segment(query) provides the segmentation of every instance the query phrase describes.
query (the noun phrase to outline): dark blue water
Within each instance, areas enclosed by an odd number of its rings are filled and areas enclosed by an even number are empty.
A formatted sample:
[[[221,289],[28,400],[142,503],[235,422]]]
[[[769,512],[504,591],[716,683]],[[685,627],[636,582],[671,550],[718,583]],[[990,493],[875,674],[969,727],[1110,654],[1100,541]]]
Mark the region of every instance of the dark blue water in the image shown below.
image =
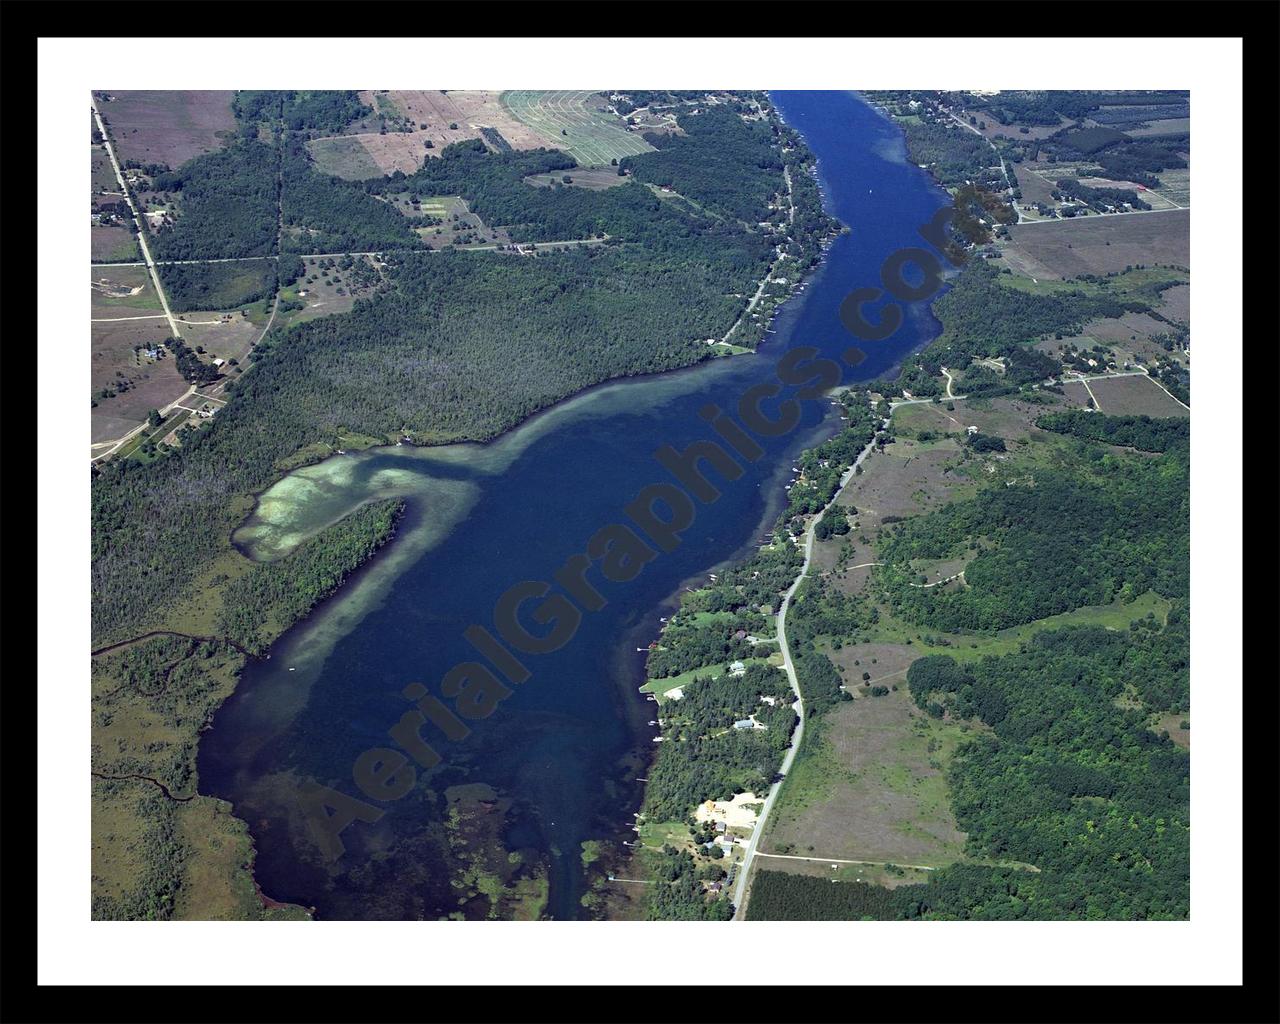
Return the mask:
[[[442,743],[432,726],[423,731],[446,760],[373,824],[355,823],[341,833],[347,852],[334,863],[319,856],[292,796],[300,779],[316,779],[357,797],[351,766],[362,750],[388,744],[387,731],[411,705],[399,692],[413,681],[437,691],[445,670],[477,656],[461,635],[473,623],[493,625],[495,600],[515,582],[546,580],[602,526],[624,520],[622,509],[647,484],[671,479],[652,454],[666,443],[678,448],[715,436],[697,412],[710,401],[730,410],[748,387],[775,379],[775,365],[787,347],[811,344],[835,359],[856,341],[839,322],[839,304],[853,288],[879,284],[881,261],[899,247],[922,245],[917,231],[948,198],[905,158],[898,130],[851,93],[778,93],[774,101],[817,153],[828,211],[852,229],[833,242],[822,270],[783,309],[759,354],[718,360],[682,373],[614,384],[550,411],[468,458],[414,460],[397,451],[362,456],[353,486],[381,468],[411,465],[431,478],[464,477],[477,489],[469,510],[448,537],[402,568],[378,605],[335,642],[304,688],[287,675],[287,663],[319,641],[315,622],[302,623],[277,643],[272,660],[251,665],[200,746],[201,790],[230,800],[249,825],[257,846],[257,879],[271,897],[315,906],[327,918],[434,918],[456,909],[457,893],[448,880],[459,855],[440,826],[446,786],[483,781],[511,800],[501,842],[549,865],[551,916],[579,917],[583,883],[578,845],[587,838],[618,837],[639,805],[643,761],[652,751],[648,704],[635,691],[643,680],[641,646],[658,635],[658,615],[685,583],[750,549],[779,510],[792,458],[836,427],[828,401],[806,401],[801,425],[781,439],[760,441],[768,452],[734,481],[715,480],[723,496],[702,506],[674,552],[661,554],[632,582],[607,584],[596,570],[589,576],[609,603],[600,611],[586,612],[573,640],[554,653],[522,656],[532,674],[460,743]],[[861,344],[868,357],[845,381],[877,378],[934,335],[938,326],[922,303],[890,341]],[[489,449],[515,453],[499,469],[481,466]],[[411,503],[409,527],[433,514],[426,499]]]

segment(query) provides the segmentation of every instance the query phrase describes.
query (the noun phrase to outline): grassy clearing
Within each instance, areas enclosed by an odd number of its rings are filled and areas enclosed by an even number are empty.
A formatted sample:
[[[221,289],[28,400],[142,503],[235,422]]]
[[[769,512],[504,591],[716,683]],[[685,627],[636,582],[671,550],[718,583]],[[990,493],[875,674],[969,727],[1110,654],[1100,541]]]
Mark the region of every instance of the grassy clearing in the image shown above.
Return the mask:
[[[1189,273],[1180,270],[1152,267],[1145,267],[1121,273],[1106,279],[1106,284],[1077,280],[1033,280],[1018,274],[1004,275],[999,279],[1002,285],[1020,291],[1036,294],[1051,294],[1076,291],[1082,291],[1090,295],[1106,293],[1121,299],[1140,299],[1155,300],[1156,293],[1153,286],[1170,281],[1184,283],[1189,281]]]
[[[917,657],[935,654],[948,654],[960,662],[975,661],[990,655],[1001,655],[1017,651],[1021,645],[1039,631],[1070,626],[1097,626],[1114,630],[1127,630],[1130,623],[1151,613],[1163,624],[1167,619],[1170,601],[1149,591],[1127,604],[1118,601],[1108,605],[1083,607],[1076,610],[1000,631],[993,635],[950,634],[931,632],[921,627],[910,625],[882,612],[881,622],[867,631],[869,641],[880,643],[907,644],[912,645]]]
[[[91,308],[93,318],[113,318],[148,314],[162,311],[162,306],[151,282],[147,269],[143,267],[112,267],[96,266],[91,268]]]
[[[349,180],[360,180],[383,177],[384,172],[357,136],[338,136],[309,140],[306,145],[315,161],[317,169],[327,174]]]
[[[952,816],[945,770],[958,745],[975,731],[972,725],[931,719],[915,708],[905,688],[882,697],[848,701],[823,718],[814,720],[787,780],[764,842],[766,853],[939,866],[962,858],[964,839]]]

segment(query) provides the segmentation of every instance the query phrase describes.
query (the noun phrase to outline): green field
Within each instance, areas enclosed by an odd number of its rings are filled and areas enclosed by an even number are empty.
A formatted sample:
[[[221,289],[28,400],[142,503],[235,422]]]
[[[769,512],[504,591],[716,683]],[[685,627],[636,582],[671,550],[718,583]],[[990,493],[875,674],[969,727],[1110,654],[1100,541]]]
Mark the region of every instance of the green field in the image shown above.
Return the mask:
[[[351,136],[337,136],[309,140],[306,144],[315,161],[316,168],[324,173],[350,180],[359,180],[382,177],[384,173],[357,137]]]
[[[1013,653],[1037,632],[1071,626],[1091,626],[1125,631],[1131,622],[1145,617],[1150,612],[1163,624],[1167,619],[1171,602],[1153,592],[1148,592],[1127,603],[1117,601],[1107,605],[1082,607],[1075,610],[999,631],[993,635],[963,634],[947,634],[904,623],[888,614],[869,631],[866,640],[878,643],[912,643],[919,657],[946,653],[960,662],[975,661],[987,656]]]
[[[583,166],[608,166],[611,160],[650,151],[654,149],[637,134],[629,133],[618,118],[606,112],[591,109],[587,104],[596,93],[589,91],[506,91],[501,94],[502,105],[517,119],[528,125],[548,140],[549,147],[559,149],[571,155]]]
[[[1103,293],[1110,294],[1121,300],[1136,300],[1158,301],[1159,290],[1154,286],[1167,282],[1187,282],[1190,275],[1184,271],[1159,267],[1147,267],[1130,270],[1105,279],[1106,286],[1076,279],[1062,280],[1033,280],[1018,274],[1004,274],[998,279],[1002,285],[1017,290],[1041,295],[1082,291],[1090,295]]]

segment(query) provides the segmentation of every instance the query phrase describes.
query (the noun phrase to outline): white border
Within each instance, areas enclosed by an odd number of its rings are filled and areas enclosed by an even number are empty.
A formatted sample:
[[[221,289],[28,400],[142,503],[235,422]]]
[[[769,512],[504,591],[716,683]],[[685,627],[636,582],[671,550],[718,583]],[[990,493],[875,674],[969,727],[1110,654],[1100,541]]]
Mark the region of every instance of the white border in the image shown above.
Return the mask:
[[[1236,397],[1243,365],[1241,315],[1241,42],[1237,39],[1037,39],[1024,40],[880,39],[588,40],[475,39],[461,46],[447,40],[257,39],[41,39],[38,70],[39,300],[38,454],[39,974],[40,983],[287,983],[318,984],[709,983],[770,951],[814,982],[935,984],[1002,983],[1239,983],[1241,976],[1241,532],[1240,403],[1229,399],[1209,408],[1206,396]],[[1196,695],[1192,915],[1190,923],[835,923],[692,925],[672,923],[324,923],[290,926],[247,923],[91,923],[89,919],[88,510],[88,361],[79,356],[89,316],[88,293],[75,280],[90,258],[83,209],[76,201],[88,180],[85,140],[90,88],[423,88],[578,88],[640,86],[683,88],[1191,88],[1193,106],[1195,179],[1192,230],[1198,334],[1194,385],[1202,403],[1193,432],[1192,667]],[[653,949],[684,949],[692,955],[655,960]]]

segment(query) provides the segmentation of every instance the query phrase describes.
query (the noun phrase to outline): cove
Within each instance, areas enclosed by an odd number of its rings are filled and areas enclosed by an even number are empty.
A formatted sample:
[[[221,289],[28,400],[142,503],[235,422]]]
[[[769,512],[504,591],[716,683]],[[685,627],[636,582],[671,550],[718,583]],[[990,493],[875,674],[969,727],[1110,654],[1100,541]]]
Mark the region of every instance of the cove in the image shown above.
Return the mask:
[[[545,411],[489,444],[383,448],[337,457],[291,474],[266,492],[233,540],[251,557],[273,559],[370,499],[404,495],[409,506],[397,539],[322,607],[279,639],[267,660],[252,662],[200,741],[200,791],[230,801],[255,840],[257,882],[273,899],[313,906],[324,919],[433,919],[459,913],[459,892],[451,880],[481,842],[498,842],[521,862],[542,864],[548,886],[548,917],[583,917],[582,841],[628,838],[656,728],[646,724],[653,706],[640,698],[645,646],[658,633],[659,619],[684,586],[751,550],[780,511],[793,458],[836,428],[830,403],[808,400],[800,426],[778,439],[757,438],[766,453],[729,482],[708,471],[722,495],[702,506],[675,551],[661,554],[627,583],[595,582],[608,603],[584,617],[572,640],[556,652],[523,658],[533,675],[456,744],[430,739],[445,761],[373,823],[355,823],[341,833],[347,852],[334,862],[319,856],[295,797],[300,781],[313,779],[364,799],[352,782],[352,764],[364,750],[389,744],[388,731],[411,706],[401,692],[416,681],[435,691],[448,668],[477,656],[462,634],[473,623],[492,627],[495,601],[511,586],[524,580],[553,580],[556,570],[602,526],[625,521],[622,509],[647,485],[672,479],[653,456],[664,444],[680,449],[715,436],[698,411],[711,402],[731,412],[750,387],[776,380],[775,367],[787,348],[811,345],[835,360],[854,343],[868,354],[844,382],[882,377],[939,330],[925,301],[909,307],[904,326],[883,343],[860,342],[840,323],[839,306],[852,289],[879,285],[882,261],[899,248],[923,245],[918,231],[949,198],[908,160],[898,129],[851,92],[783,92],[772,100],[816,152],[826,208],[852,230],[834,241],[821,268],[781,310],[758,354],[714,360],[680,372],[603,384]],[[445,825],[457,792],[485,792],[478,832]]]

